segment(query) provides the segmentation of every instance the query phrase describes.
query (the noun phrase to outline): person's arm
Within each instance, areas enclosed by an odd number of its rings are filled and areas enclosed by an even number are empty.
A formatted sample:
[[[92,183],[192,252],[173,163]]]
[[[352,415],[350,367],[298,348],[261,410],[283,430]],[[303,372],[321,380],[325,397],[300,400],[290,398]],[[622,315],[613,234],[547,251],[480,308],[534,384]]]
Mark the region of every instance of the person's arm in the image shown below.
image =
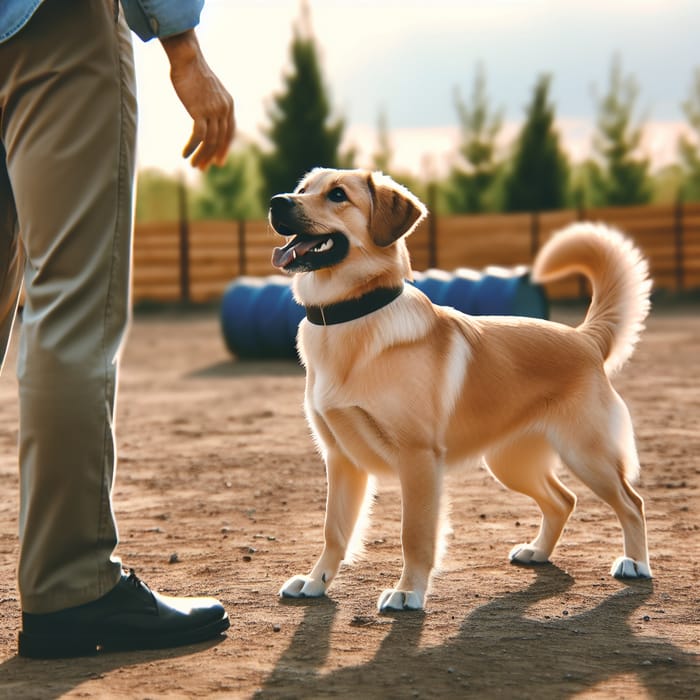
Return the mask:
[[[191,165],[204,170],[212,161],[222,165],[235,132],[234,102],[231,96],[210,68],[204,58],[194,30],[191,29],[177,35],[159,38],[170,63],[170,75],[173,86],[178,97],[193,120],[193,129],[189,140],[183,151],[183,158],[191,158]]]
[[[192,134],[182,154],[186,158],[192,156],[191,165],[204,170],[213,160],[222,165],[235,131],[234,105],[232,98],[205,61],[193,28],[199,23],[203,0],[120,0],[127,22],[132,30],[145,42],[158,37],[169,59],[171,79],[177,95],[194,122]]]

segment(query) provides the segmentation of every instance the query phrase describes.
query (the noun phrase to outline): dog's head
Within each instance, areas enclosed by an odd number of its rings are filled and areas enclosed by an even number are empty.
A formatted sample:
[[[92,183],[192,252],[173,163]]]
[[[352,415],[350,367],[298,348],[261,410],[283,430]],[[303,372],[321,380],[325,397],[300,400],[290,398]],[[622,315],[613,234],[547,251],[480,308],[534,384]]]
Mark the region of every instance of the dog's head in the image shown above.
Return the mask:
[[[289,239],[287,244],[274,250],[272,261],[274,266],[288,273],[315,273],[321,271],[328,276],[348,275],[347,279],[366,280],[393,271],[401,278],[410,274],[406,249],[402,241],[426,215],[426,208],[412,193],[383,174],[362,170],[338,170],[317,168],[307,174],[292,193],[275,195],[270,202],[269,221],[275,232]]]

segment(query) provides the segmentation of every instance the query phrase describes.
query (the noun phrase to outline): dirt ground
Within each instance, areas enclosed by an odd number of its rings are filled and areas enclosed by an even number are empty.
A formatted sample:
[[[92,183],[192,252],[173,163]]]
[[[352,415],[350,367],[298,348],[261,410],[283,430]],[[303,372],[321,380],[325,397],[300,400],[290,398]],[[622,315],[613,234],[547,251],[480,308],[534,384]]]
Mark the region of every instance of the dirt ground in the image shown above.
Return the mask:
[[[179,313],[172,311],[136,315],[125,352],[119,398],[118,424],[119,464],[114,500],[121,533],[120,557],[154,588],[167,593],[216,595],[225,602],[233,624],[227,635],[214,643],[163,651],[106,654],[78,660],[32,661],[15,656],[20,614],[15,582],[17,550],[17,410],[14,371],[16,340],[0,388],[0,697],[7,698],[564,698],[691,698],[699,695],[700,467],[700,305],[655,309],[636,355],[616,381],[635,419],[642,466],[640,490],[646,501],[654,582],[624,583],[608,577],[609,564],[621,551],[621,531],[612,512],[569,476],[564,477],[580,500],[551,564],[532,569],[510,566],[506,556],[513,544],[531,539],[539,525],[536,508],[527,498],[506,491],[482,470],[468,471],[449,477],[453,529],[442,573],[435,579],[425,613],[378,615],[375,606],[379,592],[396,581],[400,570],[399,495],[395,483],[380,484],[364,560],[342,570],[327,598],[314,601],[282,601],[276,592],[289,575],[307,571],[320,551],[325,493],[323,466],[312,445],[302,412],[303,372],[292,362],[234,362],[224,347],[216,311]],[[575,321],[579,312],[555,308],[556,320]]]

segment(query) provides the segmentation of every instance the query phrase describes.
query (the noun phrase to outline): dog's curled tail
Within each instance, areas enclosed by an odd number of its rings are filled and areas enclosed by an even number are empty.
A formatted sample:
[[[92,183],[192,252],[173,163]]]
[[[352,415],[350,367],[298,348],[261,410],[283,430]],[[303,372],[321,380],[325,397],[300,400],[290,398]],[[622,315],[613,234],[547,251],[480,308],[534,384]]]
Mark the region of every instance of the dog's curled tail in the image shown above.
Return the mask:
[[[600,348],[604,360],[606,373],[610,376],[620,369],[631,355],[638,340],[650,308],[650,297],[652,282],[649,277],[647,261],[630,240],[618,231],[601,224],[589,223],[575,223],[555,234],[540,250],[533,265],[532,278],[537,282],[549,282],[575,272],[582,273],[590,280],[592,288],[592,300],[586,316],[578,330],[592,337]]]

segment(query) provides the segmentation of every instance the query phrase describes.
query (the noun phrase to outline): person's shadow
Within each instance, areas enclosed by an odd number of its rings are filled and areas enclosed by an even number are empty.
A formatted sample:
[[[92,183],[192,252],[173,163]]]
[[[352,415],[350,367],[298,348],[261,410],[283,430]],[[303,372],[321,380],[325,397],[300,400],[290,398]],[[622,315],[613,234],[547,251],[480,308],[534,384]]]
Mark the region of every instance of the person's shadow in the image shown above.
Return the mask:
[[[584,613],[548,619],[527,617],[528,607],[565,591],[575,582],[568,574],[551,565],[535,569],[535,581],[524,590],[502,596],[472,611],[461,625],[459,635],[438,646],[418,648],[425,617],[422,613],[397,613],[374,658],[363,664],[324,673],[319,671],[330,652],[330,636],[337,605],[327,599],[310,600],[301,624],[256,698],[316,698],[347,694],[357,698],[451,697],[460,698],[571,698],[613,677],[623,675],[634,677],[653,698],[695,697],[700,687],[700,669],[693,656],[666,640],[634,634],[627,620],[652,593],[652,582],[634,582]]]
[[[212,640],[192,645],[163,649],[113,652],[75,658],[43,660],[29,659],[18,656],[14,656],[0,663],[0,696],[8,698],[17,697],[50,700],[63,697],[68,693],[87,681],[99,678],[118,668],[145,664],[161,660],[173,659],[201,652],[220,643],[225,639],[223,635]]]

